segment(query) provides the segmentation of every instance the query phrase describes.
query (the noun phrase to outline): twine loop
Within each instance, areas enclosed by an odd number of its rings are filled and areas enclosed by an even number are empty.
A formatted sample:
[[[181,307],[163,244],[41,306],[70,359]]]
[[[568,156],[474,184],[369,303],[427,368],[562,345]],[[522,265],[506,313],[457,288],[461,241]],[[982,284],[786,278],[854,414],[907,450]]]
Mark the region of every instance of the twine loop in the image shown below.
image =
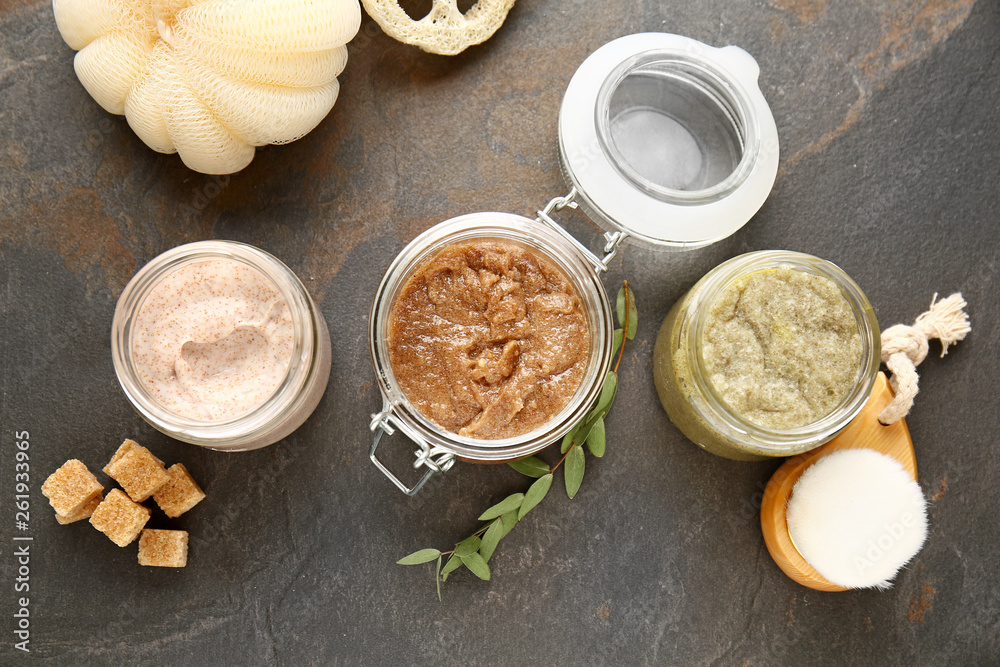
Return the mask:
[[[889,328],[882,333],[882,359],[884,363],[897,354],[903,354],[911,361],[914,366],[919,365],[926,357],[929,350],[928,335],[912,326],[899,324]]]
[[[939,301],[935,292],[928,310],[917,318],[913,326],[897,325],[885,330],[881,335],[882,360],[892,374],[890,382],[895,394],[891,403],[879,413],[878,420],[886,426],[908,415],[918,390],[918,375],[915,368],[927,357],[929,347],[928,341],[934,337],[942,342],[941,358],[946,355],[949,346],[965,338],[971,329],[967,315],[963,309],[967,304],[959,292]]]

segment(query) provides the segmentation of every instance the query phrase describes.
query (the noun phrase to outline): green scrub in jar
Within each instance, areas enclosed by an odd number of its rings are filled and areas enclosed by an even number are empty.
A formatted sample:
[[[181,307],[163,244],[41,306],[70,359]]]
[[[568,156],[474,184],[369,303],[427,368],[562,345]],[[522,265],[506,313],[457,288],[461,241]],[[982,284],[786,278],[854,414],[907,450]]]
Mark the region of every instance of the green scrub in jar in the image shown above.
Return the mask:
[[[868,300],[852,280],[834,264],[802,253],[766,251],[737,257],[709,272],[674,306],[663,323],[654,351],[654,378],[660,399],[674,424],[691,440],[712,453],[743,461],[798,454],[826,442],[850,421],[867,399],[878,368],[880,352],[877,323]]]

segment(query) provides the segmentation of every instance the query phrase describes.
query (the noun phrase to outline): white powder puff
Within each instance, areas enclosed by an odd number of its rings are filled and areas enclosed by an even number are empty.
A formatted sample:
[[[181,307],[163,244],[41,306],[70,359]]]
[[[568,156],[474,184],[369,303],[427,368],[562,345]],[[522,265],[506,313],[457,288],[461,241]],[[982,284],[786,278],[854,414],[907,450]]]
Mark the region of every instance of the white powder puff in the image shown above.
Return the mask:
[[[807,469],[795,484],[787,506],[786,519],[792,541],[805,560],[830,582],[849,588],[889,588],[897,572],[918,553],[927,536],[926,502],[919,486],[895,459],[870,449],[838,450],[823,457]]]

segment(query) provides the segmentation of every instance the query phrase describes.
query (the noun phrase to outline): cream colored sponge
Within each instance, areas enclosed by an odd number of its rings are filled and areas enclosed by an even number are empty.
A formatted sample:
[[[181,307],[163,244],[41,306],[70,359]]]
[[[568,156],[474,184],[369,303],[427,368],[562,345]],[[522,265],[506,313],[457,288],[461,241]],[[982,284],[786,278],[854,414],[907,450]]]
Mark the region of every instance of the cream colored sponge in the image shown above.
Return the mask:
[[[502,24],[515,0],[480,0],[464,14],[458,9],[457,0],[433,0],[433,5],[428,15],[419,20],[412,19],[400,6],[397,0],[362,0],[366,11],[388,35],[404,43],[417,46],[427,52],[444,55],[455,55],[472,45],[481,43],[490,38]]]
[[[133,130],[151,148],[162,153],[177,153],[189,168],[205,173],[222,174],[240,171],[252,160],[255,146],[292,142],[308,133],[330,112],[340,90],[337,79],[347,62],[347,45],[361,25],[359,0],[52,0],[57,25],[67,45],[78,51],[73,66],[87,91],[106,111],[125,116]]]

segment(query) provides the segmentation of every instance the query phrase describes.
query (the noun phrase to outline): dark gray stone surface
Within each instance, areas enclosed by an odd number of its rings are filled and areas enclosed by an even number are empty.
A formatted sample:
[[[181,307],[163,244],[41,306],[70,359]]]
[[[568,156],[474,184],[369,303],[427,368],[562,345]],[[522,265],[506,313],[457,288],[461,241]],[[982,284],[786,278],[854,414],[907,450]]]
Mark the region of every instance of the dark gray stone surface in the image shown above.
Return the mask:
[[[432,56],[389,40],[367,18],[352,48],[340,99],[330,116],[308,137],[289,146],[261,149],[248,170],[222,180],[189,172],[176,157],[153,154],[120,119],[104,113],[79,85],[47,2],[5,0],[0,9],[0,664],[391,664],[1000,665],[1000,472],[997,466],[1000,218],[1000,8],[989,0],[809,0],[658,2],[519,0],[499,34],[455,59]],[[446,547],[475,528],[482,509],[528,484],[510,468],[460,464],[414,499],[403,497],[368,461],[368,415],[381,405],[366,346],[368,308],[383,269],[408,240],[437,221],[483,209],[527,214],[566,190],[557,163],[556,118],[563,88],[586,55],[612,38],[639,31],[671,31],[717,45],[740,44],[761,62],[761,87],[774,111],[782,144],[782,166],[773,193],[759,214],[737,235],[706,250],[666,256],[631,245],[606,278],[611,291],[627,276],[639,299],[640,327],[622,365],[620,397],[608,421],[608,455],[592,464],[575,500],[555,492],[504,540],[492,561],[493,581],[481,582],[463,570],[448,581],[438,603],[430,567],[398,568],[393,561],[421,547]],[[921,392],[908,423],[916,446],[921,485],[931,500],[929,541],[892,590],[823,594],[795,585],[772,563],[761,537],[755,505],[776,463],[734,463],[702,453],[675,431],[656,400],[650,369],[651,344],[668,307],[707,269],[740,252],[768,248],[803,250],[839,263],[866,290],[883,325],[911,321],[936,293],[964,292],[974,331],[942,360],[933,352],[921,368]],[[109,352],[110,323],[117,296],[135,270],[170,246],[207,238],[232,238],[262,247],[290,264],[319,299],[336,346],[330,387],[311,420],[285,441],[256,452],[226,455],[172,441],[141,421],[117,386]],[[124,437],[136,438],[168,462],[183,461],[208,492],[208,500],[173,523],[157,511],[150,526],[179,526],[192,534],[189,566],[179,571],[138,567],[134,547],[118,548],[85,523],[58,527],[39,489],[44,478],[70,456],[99,469]],[[13,649],[16,612],[13,496],[15,432],[27,430],[31,446],[30,656]],[[568,226],[592,244],[600,234],[581,214],[573,214]]]

